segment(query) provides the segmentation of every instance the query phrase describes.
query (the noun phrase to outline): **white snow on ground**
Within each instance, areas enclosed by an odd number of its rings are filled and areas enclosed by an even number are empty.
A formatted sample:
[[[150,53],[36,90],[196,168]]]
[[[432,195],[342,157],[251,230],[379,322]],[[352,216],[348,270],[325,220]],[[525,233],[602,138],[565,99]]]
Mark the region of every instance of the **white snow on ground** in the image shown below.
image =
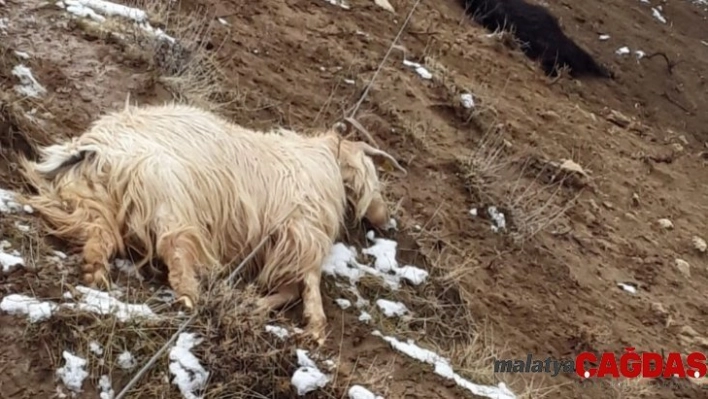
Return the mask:
[[[626,46],[624,46],[615,51],[616,54],[619,55],[626,55],[630,53],[630,49]]]
[[[16,66],[12,70],[12,74],[20,80],[20,85],[17,85],[13,88],[21,95],[28,97],[36,98],[46,93],[46,89],[34,78],[30,69],[21,64]]]
[[[100,343],[96,341],[91,341],[89,344],[89,350],[97,356],[102,356],[104,352],[104,351]]]
[[[102,315],[111,314],[115,315],[119,320],[124,322],[130,319],[143,317],[148,318],[155,318],[158,316],[145,304],[127,304],[115,298],[111,297],[109,293],[92,289],[84,286],[77,286],[76,290],[84,294],[78,303],[69,303],[59,304],[49,301],[40,301],[34,298],[18,294],[12,294],[4,297],[0,303],[0,309],[11,314],[24,314],[28,315],[29,321],[34,322],[40,321],[50,317],[53,312],[60,307],[83,310]]]
[[[281,339],[281,340],[285,340],[290,334],[287,330],[287,329],[279,326],[267,325],[265,327],[265,331],[270,333],[275,336]]]
[[[652,13],[653,17],[660,21],[662,23],[666,24],[667,22],[667,21],[663,15],[661,13],[659,9],[652,7]]]
[[[99,387],[100,391],[99,398],[102,399],[114,399],[115,393],[112,387],[111,381],[109,375],[102,375],[99,380]]]
[[[384,299],[379,299],[375,302],[384,315],[390,318],[403,316],[405,314],[409,311],[403,303],[399,302],[395,302]]]
[[[360,269],[371,274],[381,277],[394,291],[400,287],[400,280],[403,279],[414,285],[419,285],[426,281],[429,274],[425,270],[409,265],[400,268],[396,260],[397,242],[395,241],[383,238],[375,238],[373,230],[367,233],[367,238],[374,243],[371,247],[362,249],[362,253],[375,257],[374,269],[363,265],[359,265]]]
[[[12,251],[11,253],[7,253],[0,248],[0,267],[3,272],[8,272],[16,267],[25,265],[24,260],[20,255],[20,253],[16,251]]]
[[[81,388],[85,379],[89,375],[85,368],[87,361],[80,357],[74,355],[67,351],[63,351],[63,357],[65,361],[65,365],[57,370],[56,374],[62,381],[66,388],[76,393],[82,392]]]
[[[432,74],[424,67],[421,64],[409,61],[404,59],[403,62],[404,65],[413,68],[420,77],[425,80],[429,80],[432,79]]]
[[[335,301],[340,308],[345,309],[349,308],[352,305],[350,301],[346,299],[342,298],[339,298],[335,300]]]
[[[0,213],[15,213],[23,210],[27,213],[32,213],[33,209],[28,206],[23,206],[18,203],[15,199],[16,194],[14,192],[0,188]]]
[[[506,230],[506,221],[504,213],[500,212],[495,206],[491,206],[487,209],[488,215],[493,219],[494,223],[491,227],[495,233],[501,230]]]
[[[634,286],[628,284],[622,283],[618,283],[618,286],[625,291],[626,291],[632,294],[636,294],[637,292],[637,288]]]
[[[64,306],[92,312],[103,315],[112,314],[116,316],[119,320],[123,322],[136,317],[154,318],[158,316],[145,304],[127,304],[113,297],[109,293],[78,285],[75,289],[83,294],[80,302],[76,304],[67,304]]]
[[[367,323],[372,320],[372,316],[368,313],[364,311],[362,311],[358,319],[358,320],[362,322]]]
[[[11,294],[4,297],[0,303],[0,310],[4,311],[10,314],[15,315],[23,314],[27,315],[30,322],[33,323],[47,319],[52,315],[53,311],[57,308],[57,304],[50,302],[46,302],[40,301],[34,298],[19,294]]]
[[[134,357],[131,352],[126,350],[117,357],[116,362],[120,368],[125,370],[129,370],[135,367],[136,361]]]
[[[296,351],[299,367],[292,376],[291,383],[296,388],[298,396],[302,396],[317,389],[324,387],[330,381],[330,377],[322,373],[314,362],[309,358],[307,350],[297,349]]]
[[[155,29],[149,24],[147,13],[142,10],[102,0],[60,0],[55,4],[61,8],[66,8],[67,12],[81,18],[90,18],[99,23],[105,22],[107,16],[114,16],[121,17],[132,20],[142,29],[160,39],[167,40],[174,43],[175,39],[160,29]]]
[[[451,379],[459,386],[466,389],[475,395],[487,397],[493,399],[516,399],[516,396],[507,388],[505,384],[500,382],[498,386],[488,386],[475,384],[463,378],[454,372],[449,362],[449,360],[429,350],[421,348],[414,343],[412,339],[407,342],[402,342],[394,337],[385,336],[378,331],[374,331],[372,334],[380,337],[386,341],[396,350],[414,359],[434,366],[434,372],[439,375],[447,379]]]
[[[359,385],[352,385],[348,391],[348,395],[349,399],[385,399],[381,396],[376,395],[367,389]]]
[[[203,339],[198,339],[194,333],[181,333],[179,336],[175,345],[170,351],[169,356],[170,361],[169,370],[175,376],[172,381],[179,389],[185,399],[198,399],[194,392],[204,388],[208,379],[209,374],[200,363],[198,359],[191,353],[191,349],[200,343]]]

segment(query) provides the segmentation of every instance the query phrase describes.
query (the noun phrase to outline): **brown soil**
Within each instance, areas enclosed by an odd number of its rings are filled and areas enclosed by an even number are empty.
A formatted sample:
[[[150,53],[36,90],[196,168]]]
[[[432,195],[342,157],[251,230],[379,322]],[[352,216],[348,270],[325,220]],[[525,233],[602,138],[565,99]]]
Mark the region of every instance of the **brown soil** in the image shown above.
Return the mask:
[[[363,384],[387,398],[459,398],[469,394],[432,373],[432,367],[402,356],[370,332],[375,328],[403,339],[411,338],[450,357],[457,371],[470,378],[491,373],[492,361],[473,363],[465,355],[477,356],[504,347],[505,358],[572,358],[581,351],[663,350],[687,353],[704,349],[708,323],[703,288],[708,282],[707,258],[692,247],[692,236],[704,236],[708,221],[703,203],[708,191],[703,184],[708,122],[705,76],[708,72],[708,48],[703,44],[706,10],[686,0],[662,4],[666,25],[652,17],[650,5],[616,0],[551,2],[548,6],[560,19],[568,34],[619,73],[616,81],[547,80],[534,64],[462,16],[462,8],[453,0],[420,3],[400,40],[408,59],[424,64],[434,77],[425,81],[402,63],[402,51],[394,49],[357,114],[357,120],[408,169],[408,177],[390,177],[389,197],[397,207],[399,261],[429,269],[432,280],[425,286],[393,293],[373,285],[361,291],[404,301],[415,312],[411,321],[391,322],[375,315],[373,327],[358,322],[356,312],[339,309],[333,299],[347,296],[327,278],[324,284],[330,336],[323,351],[338,360],[337,382],[310,397],[344,397],[350,384]],[[309,132],[329,127],[356,104],[389,47],[413,2],[391,0],[395,15],[366,0],[352,0],[348,10],[320,0],[250,1],[184,0],[178,13],[182,17],[205,14],[211,31],[201,39],[204,50],[224,72],[219,83],[235,96],[220,110],[239,124],[261,129],[279,125]],[[13,173],[12,155],[58,138],[78,134],[102,112],[123,106],[128,92],[140,105],[168,100],[172,91],[158,79],[165,65],[136,54],[135,50],[69,20],[65,11],[33,1],[6,0],[0,3],[0,18],[9,18],[5,34],[1,31],[0,83],[5,94],[0,100],[0,187],[21,190],[22,184]],[[42,327],[29,326],[19,317],[1,315],[0,328],[0,398],[49,398],[58,390],[52,374],[61,363],[62,342],[79,341],[81,334],[68,332],[55,321]],[[0,294],[33,293],[42,298],[59,298],[64,284],[79,284],[79,273],[70,261],[61,270],[40,256],[37,239],[43,227],[38,219],[25,215],[2,215],[0,235],[30,259],[28,267],[1,277]],[[664,387],[652,384],[580,384],[575,376],[547,377],[540,386],[559,389],[549,397],[588,398],[603,397],[706,397],[700,386],[685,382]],[[250,393],[220,391],[209,397],[296,397],[287,384],[296,367],[292,348],[280,346],[285,362],[269,370],[269,384],[253,382]],[[48,92],[39,99],[17,100],[11,68],[22,61]],[[162,360],[143,385],[162,384],[159,393],[137,389],[131,397],[180,397],[177,389],[164,381],[168,360]],[[469,210],[477,207],[482,215],[489,204],[506,211],[511,234],[494,234],[487,219],[470,215]],[[570,158],[590,173],[588,178],[569,173],[559,182],[557,167],[544,165]],[[614,50],[624,46],[647,53],[663,52],[676,65],[670,70],[662,57],[615,56]],[[532,376],[495,375],[521,395]],[[461,106],[459,94],[474,93],[476,106],[473,112]],[[117,392],[132,376],[115,372],[112,381]],[[677,257],[691,264],[689,277],[674,265]],[[619,282],[638,285],[637,296],[621,290]],[[627,116],[629,123],[612,123],[611,110]],[[29,234],[15,230],[15,220],[32,225]],[[664,231],[656,221],[668,217],[675,227]],[[155,348],[144,347],[138,361],[145,362]],[[470,341],[484,333],[485,349]],[[363,242],[362,231],[351,233],[350,241]],[[14,50],[29,53],[29,60],[19,60]],[[86,345],[76,343],[74,349],[86,355]],[[101,327],[92,320],[82,332]],[[598,41],[599,34],[610,34],[609,41]],[[204,355],[221,353],[216,349],[204,349]],[[214,367],[225,360],[213,357]],[[501,157],[489,155],[499,148]]]

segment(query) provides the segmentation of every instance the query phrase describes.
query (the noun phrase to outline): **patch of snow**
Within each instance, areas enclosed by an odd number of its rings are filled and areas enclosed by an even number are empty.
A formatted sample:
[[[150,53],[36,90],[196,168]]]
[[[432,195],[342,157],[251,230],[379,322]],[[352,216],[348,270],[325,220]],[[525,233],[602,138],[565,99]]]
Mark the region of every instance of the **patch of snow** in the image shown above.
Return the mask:
[[[390,318],[395,317],[399,317],[404,315],[409,311],[404,304],[398,302],[394,302],[384,299],[379,299],[375,302],[379,308],[384,314],[385,316]]]
[[[367,389],[359,385],[352,385],[348,391],[349,399],[385,399],[381,396],[376,395]]]
[[[375,4],[380,7],[392,13],[395,13],[395,10],[389,2],[388,0],[374,0]]]
[[[329,383],[330,377],[322,373],[315,364],[309,357],[307,351],[298,348],[296,351],[299,367],[292,376],[291,383],[296,388],[298,396],[302,396],[317,389],[324,387]]]
[[[610,37],[610,35],[602,34],[604,35],[600,35],[599,38],[600,41],[605,41],[609,39]]]
[[[112,387],[111,381],[109,375],[102,375],[99,380],[99,388],[100,390],[99,399],[114,399],[115,393]]]
[[[122,369],[129,370],[135,367],[136,361],[134,357],[131,352],[126,350],[119,355],[116,360],[117,365]]]
[[[625,46],[620,48],[614,52],[618,55],[626,55],[630,53],[630,49],[627,47]]]
[[[408,280],[412,284],[417,286],[421,284],[427,280],[429,273],[425,270],[412,266],[408,265],[402,267],[397,270],[398,275],[402,278]]]
[[[421,64],[409,61],[404,59],[403,62],[404,65],[413,68],[418,73],[421,78],[425,80],[429,80],[432,79],[432,74],[424,67]]]
[[[341,8],[348,10],[350,9],[350,6],[342,1],[343,0],[323,0],[326,2],[332,5],[338,6]]]
[[[195,391],[203,389],[208,379],[209,374],[200,363],[198,359],[191,353],[191,349],[203,340],[197,339],[194,333],[181,333],[174,347],[170,350],[169,357],[170,361],[169,370],[175,376],[171,383],[176,384],[185,399],[197,399],[201,397],[194,395]]]
[[[30,57],[28,53],[19,51],[14,51],[14,54],[19,58],[25,60],[29,59]]]
[[[363,274],[356,259],[356,250],[352,247],[348,247],[342,243],[336,243],[331,249],[323,264],[323,272],[327,275],[344,277],[348,279],[351,284],[357,283]]]
[[[41,321],[49,318],[57,307],[57,305],[51,302],[46,302],[40,301],[34,298],[19,294],[11,294],[4,297],[0,303],[0,309],[10,314],[15,315],[22,314],[27,315],[30,322],[33,323]]]
[[[145,304],[127,304],[113,297],[109,293],[82,286],[77,286],[76,290],[83,294],[80,302],[76,304],[65,304],[69,307],[92,312],[103,315],[109,314],[113,314],[121,321],[126,321],[135,317],[155,318],[158,316]]]
[[[12,70],[12,74],[20,80],[20,85],[16,85],[14,88],[18,93],[24,96],[34,98],[38,97],[46,93],[46,89],[34,78],[30,69],[21,64],[16,66]]]
[[[652,14],[654,18],[655,18],[666,25],[667,21],[661,13],[659,9],[652,7]]]
[[[452,380],[460,387],[468,390],[474,395],[483,396],[492,399],[516,399],[516,397],[506,386],[502,381],[498,386],[490,386],[474,384],[455,373],[449,363],[449,360],[429,350],[418,347],[412,339],[407,342],[402,342],[394,337],[385,336],[378,331],[374,331],[372,334],[380,337],[390,344],[392,348],[414,359],[434,366],[434,372],[444,378]]]
[[[367,233],[367,238],[375,243],[372,246],[361,251],[365,254],[373,256],[377,259],[374,264],[375,271],[360,264],[361,269],[375,275],[379,275],[394,290],[399,288],[400,284],[400,279],[404,279],[414,285],[422,284],[427,278],[429,273],[422,269],[409,265],[401,268],[396,260],[397,242],[382,238],[375,238],[372,230]]]
[[[505,216],[502,212],[498,211],[497,207],[493,206],[489,206],[487,210],[488,213],[494,222],[494,223],[491,227],[494,232],[498,232],[498,231],[506,229],[506,223]]]
[[[284,341],[290,334],[285,328],[277,326],[270,325],[266,325],[265,327],[265,331],[270,333],[279,338]]]
[[[228,20],[227,22],[225,19],[221,18],[217,18],[218,22],[225,26],[229,26]]]
[[[637,59],[641,59],[645,57],[646,55],[646,53],[645,52],[640,50],[636,50],[635,53]]]
[[[368,322],[372,320],[372,316],[368,313],[364,311],[362,311],[358,319],[360,321],[368,324]]]
[[[66,11],[78,17],[83,18],[89,18],[97,22],[102,23],[107,19],[103,16],[97,13],[93,9],[82,4],[76,0],[65,0],[66,7]]]
[[[350,301],[346,299],[342,298],[339,298],[335,300],[335,301],[340,308],[345,309],[349,308],[352,305]]]
[[[475,102],[472,94],[467,93],[460,95],[460,99],[463,107],[467,109],[471,109],[475,107]]]
[[[64,0],[65,4],[70,5],[78,5],[89,8],[105,16],[120,16],[138,22],[142,22],[147,20],[147,16],[146,12],[142,10],[103,0]]]
[[[15,193],[11,191],[0,188],[0,213],[14,213],[24,209],[15,199]],[[32,213],[31,211],[27,213]]]
[[[76,393],[82,392],[81,388],[85,379],[89,375],[85,368],[87,361],[80,357],[74,355],[67,351],[63,351],[63,357],[65,361],[65,365],[57,370],[56,374],[62,381],[66,388]]]
[[[625,291],[626,291],[632,294],[636,294],[637,293],[637,289],[635,286],[623,283],[618,283],[618,286]]]
[[[469,212],[471,216],[477,216],[478,214],[478,209],[476,208],[471,208]]]
[[[6,273],[15,268],[19,266],[25,266],[24,259],[21,257],[19,252],[15,250],[10,253],[7,253],[0,249],[0,266],[3,273]]]
[[[98,356],[102,356],[104,352],[104,351],[101,345],[96,341],[91,341],[89,344],[89,350],[93,353]]]

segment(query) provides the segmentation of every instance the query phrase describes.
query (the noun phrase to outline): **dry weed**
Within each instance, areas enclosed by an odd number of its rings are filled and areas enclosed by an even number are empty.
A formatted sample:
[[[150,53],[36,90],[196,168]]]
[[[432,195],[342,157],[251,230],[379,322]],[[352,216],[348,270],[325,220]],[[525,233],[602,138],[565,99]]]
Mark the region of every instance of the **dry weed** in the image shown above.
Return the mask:
[[[467,187],[481,208],[494,206],[505,215],[506,227],[499,230],[506,230],[514,243],[521,245],[528,241],[541,232],[555,225],[576,202],[582,191],[568,194],[566,186],[578,186],[572,183],[577,176],[571,173],[560,171],[552,162],[540,162],[537,156],[517,155],[513,156],[508,154],[509,143],[502,138],[503,126],[497,126],[486,133],[472,157],[458,163]]]

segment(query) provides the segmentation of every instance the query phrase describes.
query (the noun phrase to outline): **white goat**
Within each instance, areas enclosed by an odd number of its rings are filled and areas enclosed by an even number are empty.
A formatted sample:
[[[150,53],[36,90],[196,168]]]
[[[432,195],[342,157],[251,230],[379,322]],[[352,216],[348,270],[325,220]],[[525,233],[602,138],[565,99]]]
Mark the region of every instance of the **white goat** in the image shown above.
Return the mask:
[[[21,160],[23,173],[39,193],[24,199],[48,222],[53,233],[83,246],[85,283],[108,285],[109,260],[117,254],[124,255],[129,247],[145,256],[135,264],[140,268],[157,256],[167,265],[169,283],[187,308],[192,309],[199,298],[199,277],[250,252],[270,233],[271,237],[258,253],[247,273],[268,294],[260,299],[260,310],[270,310],[302,297],[309,332],[319,344],[323,344],[326,322],[320,292],[321,265],[343,225],[347,200],[353,207],[357,220],[366,217],[374,226],[383,227],[389,222],[389,215],[372,158],[388,160],[401,171],[406,172],[391,156],[364,143],[344,140],[333,130],[310,138],[285,129],[264,133],[249,130],[194,107],[171,104],[162,106],[130,107],[101,117],[83,134],[68,141],[40,149],[40,163]]]

